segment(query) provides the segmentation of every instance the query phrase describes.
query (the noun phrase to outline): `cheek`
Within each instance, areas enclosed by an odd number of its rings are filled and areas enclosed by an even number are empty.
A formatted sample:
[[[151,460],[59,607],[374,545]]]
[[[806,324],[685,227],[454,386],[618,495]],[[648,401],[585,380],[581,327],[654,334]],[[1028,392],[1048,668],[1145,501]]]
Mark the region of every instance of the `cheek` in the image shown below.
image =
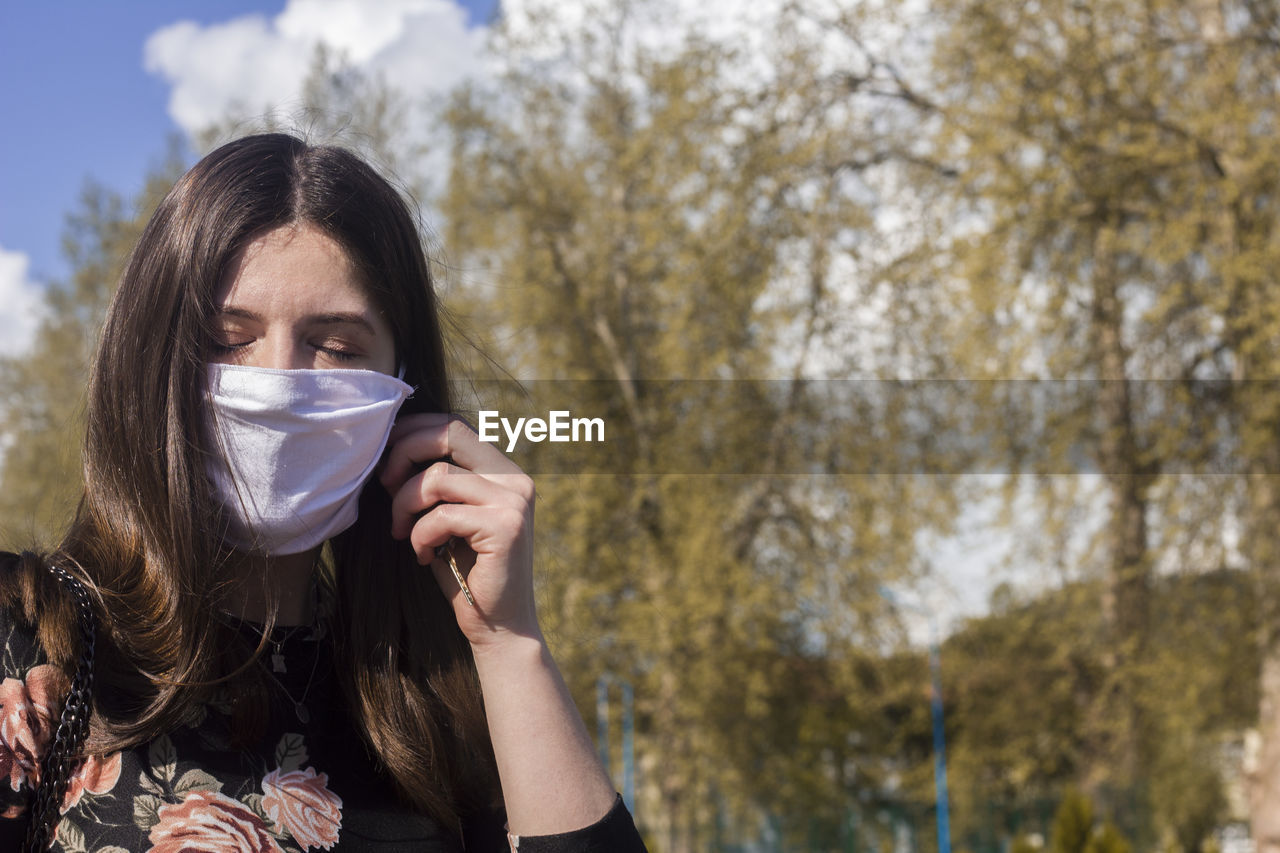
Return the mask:
[[[377,370],[392,375],[398,375],[401,371],[402,357],[399,349],[396,345],[392,336],[388,336],[379,340],[380,346],[377,361]]]
[[[385,315],[378,315],[375,327],[376,336],[370,353],[374,358],[374,367],[381,372],[396,376],[400,371],[400,366],[404,359],[405,348],[399,345],[396,330],[391,323],[386,320]]]

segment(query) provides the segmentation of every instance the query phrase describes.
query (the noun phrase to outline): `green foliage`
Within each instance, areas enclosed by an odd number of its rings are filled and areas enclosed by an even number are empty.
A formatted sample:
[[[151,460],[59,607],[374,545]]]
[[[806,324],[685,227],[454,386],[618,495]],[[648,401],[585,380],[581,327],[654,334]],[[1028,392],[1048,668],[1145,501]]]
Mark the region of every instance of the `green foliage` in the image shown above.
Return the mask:
[[[1039,804],[1088,778],[1091,765],[1084,745],[1093,731],[1091,695],[1105,674],[1105,627],[1097,603],[1103,586],[1097,582],[1072,584],[1023,602],[1009,596],[995,613],[967,622],[944,643],[942,654],[953,828],[958,839],[978,836],[990,815],[1003,813],[1010,828],[1027,827],[1012,818],[1034,816]],[[1258,650],[1254,640],[1260,615],[1247,572],[1223,571],[1196,576],[1173,576],[1155,584],[1152,594],[1153,630],[1149,665],[1154,673],[1144,698],[1153,740],[1160,745],[1145,789],[1095,791],[1092,799],[1109,814],[1140,824],[1151,822],[1187,850],[1195,850],[1225,815],[1220,750],[1253,720],[1258,701]]]
[[[1132,853],[1132,845],[1124,837],[1112,822],[1106,821],[1093,832],[1084,848],[1084,853]]]
[[[1052,853],[1131,853],[1132,846],[1109,819],[1096,825],[1092,803],[1086,795],[1075,789],[1068,789],[1055,813],[1049,849]]]
[[[1009,853],[1043,853],[1043,843],[1038,844],[1029,836],[1024,834],[1020,834],[1013,839],[1009,846]]]
[[[1092,804],[1087,796],[1077,790],[1072,789],[1066,792],[1055,814],[1049,848],[1052,853],[1083,853],[1090,848],[1094,829],[1094,816]]]

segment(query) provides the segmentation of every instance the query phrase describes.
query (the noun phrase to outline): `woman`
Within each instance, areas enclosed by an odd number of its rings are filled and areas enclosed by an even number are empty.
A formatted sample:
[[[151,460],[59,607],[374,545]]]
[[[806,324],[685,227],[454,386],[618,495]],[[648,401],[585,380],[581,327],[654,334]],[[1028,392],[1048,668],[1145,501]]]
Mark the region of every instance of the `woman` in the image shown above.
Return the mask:
[[[0,563],[0,640],[5,641],[0,699],[0,829],[15,839],[44,819],[32,791],[42,791],[48,816],[62,811],[54,847],[83,850],[545,850],[644,849],[599,761],[539,631],[531,583],[533,484],[514,464],[452,417],[437,309],[413,217],[394,189],[351,153],[274,134],[239,139],[206,156],[165,196],[133,252],[108,314],[89,383],[84,495],[68,535],[54,553],[10,555]],[[85,588],[97,635],[89,741],[54,795],[57,714],[84,646],[74,604],[75,580]]]

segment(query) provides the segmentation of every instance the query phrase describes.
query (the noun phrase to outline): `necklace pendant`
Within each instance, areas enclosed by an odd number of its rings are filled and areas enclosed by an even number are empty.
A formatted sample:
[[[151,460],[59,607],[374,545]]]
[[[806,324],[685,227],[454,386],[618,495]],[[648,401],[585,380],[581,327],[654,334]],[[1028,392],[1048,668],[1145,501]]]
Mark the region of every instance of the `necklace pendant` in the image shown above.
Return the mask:
[[[310,719],[309,711],[301,703],[295,702],[295,713],[300,723],[305,725],[309,723]]]
[[[279,652],[274,652],[271,656],[273,671],[277,673],[285,673],[286,669],[284,656]]]

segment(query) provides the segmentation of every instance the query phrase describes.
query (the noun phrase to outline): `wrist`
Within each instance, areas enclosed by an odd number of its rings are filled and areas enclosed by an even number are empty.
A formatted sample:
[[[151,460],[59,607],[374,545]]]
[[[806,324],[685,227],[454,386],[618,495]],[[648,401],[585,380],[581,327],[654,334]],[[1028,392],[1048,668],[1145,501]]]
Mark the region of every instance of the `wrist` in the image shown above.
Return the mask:
[[[549,658],[549,650],[540,631],[536,630],[522,632],[503,629],[493,631],[480,638],[471,639],[471,651],[477,667],[490,666],[497,664],[519,664],[524,665],[535,663],[545,655]]]

